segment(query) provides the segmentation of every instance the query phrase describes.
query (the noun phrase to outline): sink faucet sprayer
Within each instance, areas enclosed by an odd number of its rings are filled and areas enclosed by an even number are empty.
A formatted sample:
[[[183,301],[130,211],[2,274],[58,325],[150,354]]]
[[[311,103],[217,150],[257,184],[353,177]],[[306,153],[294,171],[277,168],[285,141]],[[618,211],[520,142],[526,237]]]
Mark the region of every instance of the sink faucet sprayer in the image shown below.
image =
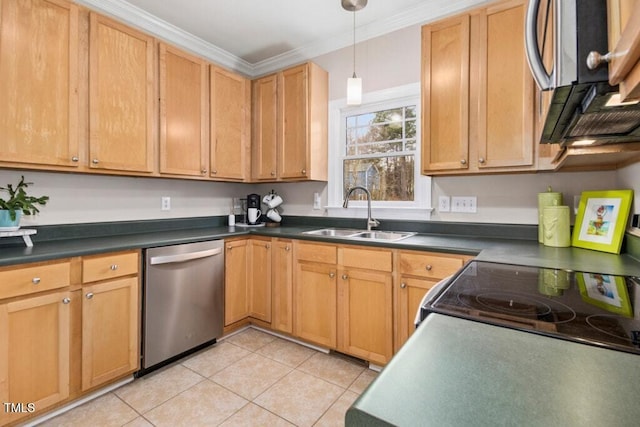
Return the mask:
[[[366,193],[367,199],[368,218],[367,221],[367,230],[370,231],[372,227],[376,227],[380,225],[379,221],[372,218],[371,209],[371,195],[368,189],[364,187],[360,186],[355,186],[347,190],[343,205],[343,208],[347,208],[348,206],[350,196],[353,191],[358,189],[363,191]]]

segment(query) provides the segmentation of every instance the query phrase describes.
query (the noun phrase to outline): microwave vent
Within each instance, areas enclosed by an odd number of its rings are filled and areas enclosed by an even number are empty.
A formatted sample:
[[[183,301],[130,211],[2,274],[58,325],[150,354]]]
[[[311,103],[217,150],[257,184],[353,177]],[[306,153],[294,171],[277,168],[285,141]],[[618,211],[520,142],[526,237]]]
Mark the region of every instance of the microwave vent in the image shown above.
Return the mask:
[[[603,112],[604,111],[583,114],[578,117],[574,125],[566,136],[571,137],[593,136],[604,135],[625,134],[629,133],[640,125],[640,110],[627,110]]]

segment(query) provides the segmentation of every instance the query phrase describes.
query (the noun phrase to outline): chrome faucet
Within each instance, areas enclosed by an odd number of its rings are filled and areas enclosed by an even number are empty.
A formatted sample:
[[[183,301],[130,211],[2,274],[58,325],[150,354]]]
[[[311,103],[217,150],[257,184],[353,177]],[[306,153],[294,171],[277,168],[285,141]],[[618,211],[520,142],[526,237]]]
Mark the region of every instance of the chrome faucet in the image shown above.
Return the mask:
[[[380,225],[379,221],[372,218],[371,209],[371,194],[367,188],[360,186],[355,186],[347,190],[343,205],[343,208],[348,208],[349,198],[352,192],[358,189],[364,191],[367,197],[367,205],[368,213],[367,226],[367,230],[370,231],[372,227],[376,227]]]

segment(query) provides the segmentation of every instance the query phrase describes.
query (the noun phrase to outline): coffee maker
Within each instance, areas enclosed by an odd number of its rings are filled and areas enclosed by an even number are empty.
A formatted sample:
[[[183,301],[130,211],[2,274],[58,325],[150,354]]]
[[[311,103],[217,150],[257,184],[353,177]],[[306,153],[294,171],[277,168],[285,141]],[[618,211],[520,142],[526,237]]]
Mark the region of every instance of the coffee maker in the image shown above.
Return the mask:
[[[261,201],[261,196],[258,194],[248,194],[247,197],[247,225],[254,225],[258,223],[261,215],[260,207]]]

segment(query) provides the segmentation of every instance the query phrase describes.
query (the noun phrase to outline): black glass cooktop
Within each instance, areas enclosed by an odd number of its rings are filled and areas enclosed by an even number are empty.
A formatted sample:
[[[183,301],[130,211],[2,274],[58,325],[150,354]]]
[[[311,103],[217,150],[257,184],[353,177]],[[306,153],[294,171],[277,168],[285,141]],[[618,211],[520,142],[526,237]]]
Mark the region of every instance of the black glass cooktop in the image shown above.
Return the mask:
[[[423,304],[420,316],[423,320],[429,313],[435,312],[574,341],[640,354],[640,314],[636,308],[640,301],[640,279],[631,277],[585,272],[579,272],[476,261],[471,261],[438,293]]]

